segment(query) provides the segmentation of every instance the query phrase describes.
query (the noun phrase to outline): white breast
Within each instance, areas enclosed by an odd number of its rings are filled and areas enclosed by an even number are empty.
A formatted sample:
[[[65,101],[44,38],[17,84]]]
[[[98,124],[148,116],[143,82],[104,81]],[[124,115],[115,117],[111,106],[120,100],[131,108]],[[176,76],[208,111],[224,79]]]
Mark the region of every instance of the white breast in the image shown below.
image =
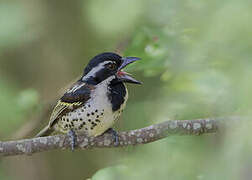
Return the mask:
[[[84,106],[77,109],[72,112],[70,112],[63,116],[58,124],[62,128],[55,128],[64,133],[69,132],[69,128],[63,128],[68,124],[72,124],[76,132],[85,132],[89,136],[97,136],[102,134],[108,129],[112,127],[116,119],[118,119],[122,111],[125,106],[128,96],[127,89],[124,103],[122,104],[120,109],[114,112],[112,110],[112,105],[108,97],[109,90],[108,85],[115,76],[112,76],[102,82],[96,86],[96,88],[92,91],[90,99],[86,102]]]
[[[101,83],[96,86],[96,88],[92,94],[90,100],[86,103],[89,104],[90,104],[90,108],[86,109],[90,112],[92,112],[96,111],[96,109],[103,112],[103,115],[100,120],[101,122],[97,124],[93,131],[89,131],[88,134],[94,136],[100,135],[101,134],[109,128],[112,127],[115,121],[114,116],[114,114],[112,110],[112,106],[109,99],[108,98],[108,84],[114,77],[114,76],[107,79]]]

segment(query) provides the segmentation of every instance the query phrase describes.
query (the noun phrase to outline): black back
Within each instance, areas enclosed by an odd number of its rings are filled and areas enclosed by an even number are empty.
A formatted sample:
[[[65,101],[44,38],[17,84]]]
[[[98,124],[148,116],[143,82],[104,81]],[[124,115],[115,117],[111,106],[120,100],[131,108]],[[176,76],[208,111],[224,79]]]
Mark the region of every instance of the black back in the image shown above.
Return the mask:
[[[60,100],[63,102],[70,103],[80,102],[84,103],[90,99],[90,94],[92,89],[94,89],[95,88],[91,85],[86,84],[84,85],[80,88],[75,91],[71,92],[70,90],[70,92],[68,91],[62,96]],[[80,86],[84,83],[80,81],[77,81],[73,86],[73,87],[77,85],[78,86]]]

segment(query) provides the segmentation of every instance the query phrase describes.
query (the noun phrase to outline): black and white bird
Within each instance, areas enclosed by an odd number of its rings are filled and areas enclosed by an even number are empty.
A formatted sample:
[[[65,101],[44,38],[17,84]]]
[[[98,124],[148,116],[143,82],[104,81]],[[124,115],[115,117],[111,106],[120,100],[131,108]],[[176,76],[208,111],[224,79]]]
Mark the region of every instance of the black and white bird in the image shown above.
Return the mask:
[[[72,151],[75,145],[76,133],[84,133],[88,136],[97,136],[102,134],[107,131],[112,132],[115,138],[115,144],[118,143],[117,133],[111,128],[120,116],[125,106],[128,96],[127,88],[124,83],[142,84],[133,78],[127,73],[121,70],[126,66],[140,59],[136,57],[122,57],[114,53],[107,52],[98,55],[92,58],[84,70],[83,76],[67,90],[57,103],[51,115],[50,120],[48,125],[35,136],[38,137],[50,135],[53,131],[67,133],[70,135],[72,142]]]

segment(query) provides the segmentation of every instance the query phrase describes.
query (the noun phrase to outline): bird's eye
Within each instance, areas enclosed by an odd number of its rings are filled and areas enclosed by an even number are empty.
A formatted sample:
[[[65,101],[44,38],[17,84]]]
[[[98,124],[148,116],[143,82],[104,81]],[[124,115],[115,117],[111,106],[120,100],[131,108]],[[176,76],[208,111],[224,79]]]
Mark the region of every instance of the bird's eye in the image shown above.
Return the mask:
[[[116,68],[116,64],[112,63],[113,64],[109,64],[108,63],[107,68],[111,70],[115,70]]]

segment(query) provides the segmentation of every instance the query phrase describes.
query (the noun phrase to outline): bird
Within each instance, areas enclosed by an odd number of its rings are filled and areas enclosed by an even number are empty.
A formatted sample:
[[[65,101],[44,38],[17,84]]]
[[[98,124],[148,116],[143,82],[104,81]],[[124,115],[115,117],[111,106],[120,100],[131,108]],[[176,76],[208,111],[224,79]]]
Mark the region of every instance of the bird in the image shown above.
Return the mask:
[[[135,79],[128,73],[122,70],[125,66],[141,59],[137,57],[124,57],[112,52],[105,52],[100,54],[99,54],[92,58],[84,69],[83,75],[69,88],[57,102],[51,114],[48,125],[39,132],[35,137],[40,137],[47,136],[55,132],[68,134],[71,140],[71,148],[73,152],[76,145],[76,138],[77,134],[82,133],[86,134],[89,137],[93,136],[94,137],[104,134],[105,132],[112,133],[114,140],[114,144],[118,146],[118,136],[116,131],[112,128],[115,122],[117,122],[125,107],[128,97],[128,91],[125,83],[142,84],[141,82]]]

